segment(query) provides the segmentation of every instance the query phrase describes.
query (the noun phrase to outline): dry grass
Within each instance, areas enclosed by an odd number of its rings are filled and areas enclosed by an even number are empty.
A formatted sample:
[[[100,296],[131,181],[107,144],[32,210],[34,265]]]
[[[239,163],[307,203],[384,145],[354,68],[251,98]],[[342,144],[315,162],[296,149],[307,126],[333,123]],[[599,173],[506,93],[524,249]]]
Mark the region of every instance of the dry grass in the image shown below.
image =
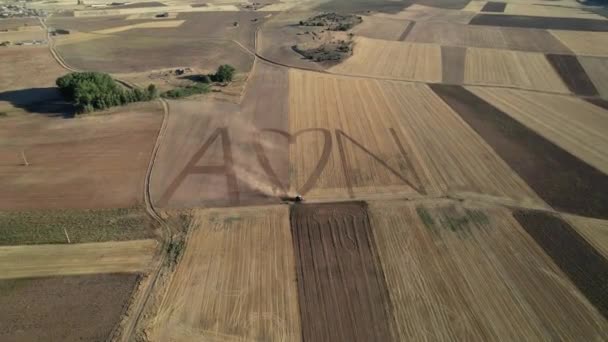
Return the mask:
[[[572,215],[564,215],[566,219],[576,230],[580,234],[596,249],[605,257],[608,258],[608,221]]]
[[[502,340],[545,340],[554,338],[560,340],[602,340],[606,338],[607,322],[534,241],[518,224],[508,210],[496,208],[466,208],[450,203],[427,204],[422,206],[400,202],[385,202],[370,204],[370,219],[387,281],[397,324],[398,340],[473,341]]]
[[[316,73],[291,70],[290,75],[290,131],[294,134],[305,129],[321,127],[332,131],[333,147],[326,166],[307,197],[323,198],[348,196],[347,184],[334,129],[341,129],[416,187],[420,188],[420,182],[428,195],[453,194],[479,194],[538,205],[543,204],[532,191],[461,118],[425,85],[399,82],[328,76]],[[343,139],[344,153],[355,197],[359,195],[371,196],[394,193],[415,197],[416,191],[375,159],[347,139]],[[297,143],[291,145],[290,158],[291,182],[293,189],[301,188],[310,177],[323,149],[323,137],[318,133],[307,133],[299,135]],[[392,137],[391,127],[403,146],[403,154]]]
[[[46,32],[39,27],[29,27],[32,29],[15,31],[4,32],[0,32],[0,42],[9,41],[15,43],[20,41],[31,40],[47,40]]]
[[[158,313],[149,329],[152,340],[165,341],[190,341],[194,340],[215,341],[255,340],[298,341],[301,336],[295,277],[295,265],[292,240],[290,232],[288,208],[284,206],[269,207],[255,207],[235,209],[216,209],[195,212],[192,230],[182,259],[174,274]]]
[[[571,50],[578,55],[593,56],[608,56],[608,35],[604,32],[582,32],[576,31],[554,30],[550,30],[550,33],[558,39]]]
[[[468,89],[488,102],[567,151],[604,172],[608,174],[608,137],[606,133],[608,129],[608,118],[606,111],[585,101],[570,96],[554,95],[508,89],[480,87],[468,87]]]
[[[442,77],[441,64],[441,51],[440,46],[428,44],[418,44],[380,40],[357,37],[355,40],[354,55],[343,62],[329,69],[330,72],[342,74],[373,76],[395,79],[412,80],[431,82],[440,82]]]
[[[466,52],[464,83],[469,84],[499,85],[561,93],[569,93],[568,89],[559,76],[546,59],[543,54],[535,53],[488,49],[470,48]]]
[[[91,243],[64,245],[11,246],[7,247],[0,247],[0,279],[41,277],[59,275],[70,275],[104,273],[131,272],[143,272],[147,270],[152,261],[157,244],[156,240],[134,240],[132,241]]]

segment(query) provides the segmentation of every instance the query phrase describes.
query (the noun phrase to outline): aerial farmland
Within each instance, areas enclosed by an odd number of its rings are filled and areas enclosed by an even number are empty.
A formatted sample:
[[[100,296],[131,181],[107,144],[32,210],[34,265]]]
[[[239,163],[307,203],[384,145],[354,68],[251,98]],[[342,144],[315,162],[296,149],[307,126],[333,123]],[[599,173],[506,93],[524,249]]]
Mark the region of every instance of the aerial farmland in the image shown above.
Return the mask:
[[[304,341],[608,341],[608,2],[601,0],[271,0],[260,2],[245,0],[22,1],[0,0],[0,341]]]

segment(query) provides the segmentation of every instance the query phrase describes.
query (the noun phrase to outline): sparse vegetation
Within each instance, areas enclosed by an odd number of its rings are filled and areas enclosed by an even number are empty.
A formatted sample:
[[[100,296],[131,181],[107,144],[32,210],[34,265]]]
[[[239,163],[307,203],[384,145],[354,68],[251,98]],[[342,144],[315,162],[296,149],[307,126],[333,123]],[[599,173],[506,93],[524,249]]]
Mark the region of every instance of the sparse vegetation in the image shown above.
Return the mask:
[[[0,245],[41,244],[48,244],[67,243],[66,230],[71,243],[114,241],[151,238],[155,235],[149,221],[143,210],[133,208],[131,209],[106,209],[84,210],[48,210],[4,212],[0,212]]]
[[[339,61],[351,55],[352,55],[353,41],[339,40],[323,44],[315,48],[305,49],[301,48],[297,45],[293,47],[294,50],[302,55],[307,58],[316,61],[314,62],[333,61]]]
[[[161,97],[174,99],[179,98],[200,94],[208,93],[211,89],[210,84],[200,83],[196,83],[196,84],[189,86],[175,88],[165,92],[161,94]]]
[[[236,70],[232,65],[225,64],[218,67],[216,73],[201,75],[199,79],[192,85],[174,88],[161,94],[162,97],[174,99],[186,97],[194,95],[208,93],[211,89],[211,84],[214,82],[223,83],[230,82],[233,80]]]
[[[0,118],[3,117],[7,117],[8,115],[8,113],[6,112],[0,112]]]
[[[97,110],[103,110],[115,106],[124,105],[133,102],[149,101],[158,96],[155,86],[151,84],[145,91],[139,88],[129,89],[124,88],[111,78],[108,74],[96,72],[73,72],[57,79],[56,83],[65,97],[76,106],[77,112],[82,113],[88,113]]]
[[[346,31],[350,29],[356,25],[362,22],[362,17],[356,15],[350,14],[343,15],[331,12],[333,13],[326,13],[314,16],[305,20],[298,22],[302,26],[315,26],[324,27],[328,30],[333,31]]]

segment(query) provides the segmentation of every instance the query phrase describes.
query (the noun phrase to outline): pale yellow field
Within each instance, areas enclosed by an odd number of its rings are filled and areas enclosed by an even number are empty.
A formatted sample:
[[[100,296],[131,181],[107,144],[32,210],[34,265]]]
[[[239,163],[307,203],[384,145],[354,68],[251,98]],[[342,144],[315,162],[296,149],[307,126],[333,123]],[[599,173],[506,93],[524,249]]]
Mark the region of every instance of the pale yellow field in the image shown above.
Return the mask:
[[[608,174],[608,134],[608,111],[572,96],[557,95],[500,88],[478,87],[467,87],[475,94],[562,148],[602,171]]]
[[[568,89],[553,68],[546,59],[543,54],[539,53],[513,51],[492,49],[472,48],[468,48],[465,59],[465,73],[464,78],[466,84],[495,85],[506,86],[560,93],[569,93]]]
[[[476,13],[467,11],[444,9],[432,7],[417,4],[413,4],[404,10],[395,14],[381,13],[374,14],[374,16],[386,18],[399,19],[404,19],[416,21],[431,21],[438,22],[436,21],[446,22],[468,24]]]
[[[564,215],[565,218],[595,249],[604,255],[604,257],[608,258],[608,221],[571,215]]]
[[[151,321],[149,338],[155,341],[298,341],[301,337],[293,247],[289,223],[288,206],[223,209],[201,210],[196,212],[183,257],[174,273],[157,315]]]
[[[522,228],[506,208],[465,208],[452,202],[419,205],[399,201],[370,203],[370,219],[392,302],[399,341],[521,341],[566,340],[600,341],[607,339],[608,323],[584,297],[579,295],[576,287]]]
[[[487,2],[488,1],[483,1],[471,0],[462,10],[462,11],[475,12],[475,13],[480,12]]]
[[[166,20],[160,21],[154,21],[116,27],[95,31],[92,33],[103,34],[109,34],[121,32],[134,29],[155,28],[173,28],[181,26],[186,20]]]
[[[386,78],[432,82],[440,82],[442,77],[441,60],[441,50],[439,45],[398,42],[356,37],[353,55],[341,63],[329,69],[330,72],[341,74],[382,77]]]
[[[561,6],[548,6],[545,4],[531,4],[511,3],[506,5],[505,11],[502,14],[509,15],[538,16],[545,17],[581,18],[586,19],[596,19],[605,20],[605,18],[600,15],[584,9]]]
[[[604,32],[584,32],[576,31],[554,30],[549,30],[550,33],[558,39],[566,46],[578,55],[599,56],[608,56],[608,35]]]
[[[408,25],[412,21],[400,19],[393,19],[376,16],[363,16],[363,22],[352,29],[351,32],[358,36],[376,39],[393,40],[398,40]]]
[[[579,61],[585,70],[587,74],[596,88],[601,97],[608,99],[608,58],[594,57],[578,57]]]
[[[133,241],[110,242],[58,245],[33,245],[0,247],[0,279],[42,277],[47,276],[126,272],[144,272],[150,267],[158,242],[154,240],[135,240]]]
[[[317,179],[311,176],[322,155],[324,140],[321,132],[300,133],[290,152],[291,187],[299,192],[310,179],[316,180],[306,198],[329,198],[350,196],[344,169],[346,165],[353,190],[351,196],[373,196],[383,194],[399,194],[410,197],[425,192],[430,195],[446,195],[497,197],[504,201],[524,202],[529,205],[545,206],[535,194],[462,119],[424,84],[330,76],[317,73],[290,70],[290,131],[292,135],[307,129],[324,128],[331,132],[333,145],[327,163]],[[353,139],[342,138],[342,154],[335,129],[339,129]],[[351,140],[369,150],[377,159],[365,152]]]

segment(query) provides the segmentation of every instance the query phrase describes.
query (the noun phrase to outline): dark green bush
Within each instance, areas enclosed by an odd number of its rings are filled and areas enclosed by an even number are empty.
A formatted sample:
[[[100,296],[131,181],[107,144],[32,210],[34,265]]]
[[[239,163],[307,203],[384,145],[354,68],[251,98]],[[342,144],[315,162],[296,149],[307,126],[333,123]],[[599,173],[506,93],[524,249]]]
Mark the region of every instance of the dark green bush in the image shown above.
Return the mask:
[[[236,71],[236,70],[233,66],[226,64],[219,66],[216,72],[213,76],[213,80],[217,82],[228,82],[232,81],[233,78]]]
[[[56,80],[56,83],[62,93],[68,100],[74,104],[79,112],[91,112],[95,110],[102,110],[110,107],[122,105],[133,102],[148,101],[157,97],[158,93],[155,86],[151,84],[145,91],[138,88],[130,89],[126,89],[114,81],[108,74],[96,72],[74,72],[61,77]]]

